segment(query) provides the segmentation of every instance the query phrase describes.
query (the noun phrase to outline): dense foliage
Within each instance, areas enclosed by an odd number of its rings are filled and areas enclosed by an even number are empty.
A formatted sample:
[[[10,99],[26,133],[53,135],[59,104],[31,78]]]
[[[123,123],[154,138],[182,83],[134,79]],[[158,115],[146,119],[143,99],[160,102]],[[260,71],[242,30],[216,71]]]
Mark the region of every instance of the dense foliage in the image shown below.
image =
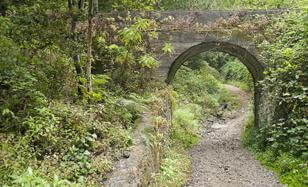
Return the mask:
[[[206,52],[201,54],[201,55],[193,57],[194,63],[190,65],[193,69],[198,69],[204,60],[207,61],[210,66],[214,68],[220,73],[222,78],[224,82],[232,84],[236,86],[237,86],[245,91],[252,92],[254,88],[253,80],[251,74],[242,62],[240,62],[237,58],[225,53],[214,51],[210,51]]]
[[[85,22],[88,15],[86,10],[89,6],[87,2],[78,8],[75,1],[71,4],[64,0],[52,1],[44,1],[36,0],[19,2],[15,1],[1,1],[0,34],[0,163],[0,185],[25,185],[32,181],[41,181],[42,185],[52,181],[61,182],[62,180],[54,179],[55,176],[85,185],[99,185],[106,176],[106,173],[111,171],[113,162],[122,157],[123,153],[132,145],[131,132],[136,126],[135,121],[139,117],[142,95],[150,84],[142,84],[146,80],[150,80],[151,69],[156,67],[158,63],[149,53],[139,51],[145,46],[144,37],[145,30],[153,26],[153,21],[139,18],[132,21],[132,25],[125,28],[119,28],[115,30],[97,31],[93,37],[92,50],[89,54],[89,38],[87,34],[88,26],[80,24],[77,28],[77,22]],[[98,74],[88,76],[87,70],[89,56],[93,64],[105,68]],[[88,90],[89,78],[93,80],[92,89]],[[106,28],[115,27],[111,22],[107,24]],[[149,72],[145,78],[141,72]]]
[[[204,115],[215,115],[219,108],[221,104],[225,104],[229,102],[230,106],[236,105],[235,100],[231,100],[232,96],[224,87],[222,83],[224,79],[220,74],[215,68],[210,67],[206,61],[196,62],[194,57],[191,61],[188,61],[187,65],[182,66],[178,71],[174,81],[174,88],[180,96],[179,97],[183,104],[195,104],[199,105],[202,109]],[[195,67],[198,62],[198,69],[190,69]]]
[[[307,83],[308,81],[308,54],[307,50],[308,46],[308,31],[306,14],[303,12],[300,17],[298,14],[291,14],[275,20],[271,27],[269,27],[266,33],[266,38],[275,38],[275,42],[269,39],[263,42],[260,47],[264,49],[263,55],[267,60],[268,67],[266,73],[266,79],[261,83],[264,85],[264,89],[269,90],[270,94],[269,96],[273,106],[273,113],[274,115],[270,125],[263,128],[264,134],[267,138],[267,142],[275,149],[283,151],[291,151],[293,154],[298,155],[308,154],[307,140],[308,140],[308,123],[307,119],[308,87]]]
[[[227,63],[221,68],[221,72],[223,76],[226,81],[227,82],[239,87],[240,88],[245,91],[252,92],[254,88],[254,83],[251,75],[247,68],[240,62],[238,60],[234,59],[233,60],[228,63]]]
[[[127,11],[176,10],[180,9],[191,10],[196,9],[200,10],[238,8],[279,8],[304,6],[307,0],[260,0],[254,1],[224,0],[206,1],[164,0],[109,0],[101,2],[97,0],[57,0],[53,1],[33,0],[1,0],[0,5],[0,186],[20,186],[25,185],[78,186],[101,185],[102,181],[113,168],[113,163],[120,158],[133,144],[131,134],[135,127],[150,92],[159,88],[153,78],[153,70],[158,67],[159,63],[149,47],[149,43],[158,37],[156,20],[129,15],[117,18],[122,23],[118,25],[113,18],[101,16],[97,19],[93,18],[99,8],[100,12]],[[273,118],[259,130],[252,128],[251,136],[256,137],[250,146],[266,152],[265,156],[277,161],[276,167],[284,173],[300,173],[295,177],[287,175],[287,181],[294,180],[294,184],[303,184],[303,170],[308,166],[301,161],[307,158],[307,81],[308,64],[307,59],[307,11],[303,11],[300,16],[293,14],[277,18],[268,24],[265,33],[259,32],[257,40],[260,44],[262,54],[268,65],[265,80],[261,83],[268,94]],[[161,168],[158,181],[167,185],[176,184],[184,184],[186,179],[181,170],[189,173],[189,159],[185,154],[185,149],[195,144],[198,140],[198,122],[209,115],[219,115],[219,106],[228,103],[236,108],[236,98],[232,97],[222,86],[222,82],[233,83],[244,83],[248,90],[252,90],[252,82],[248,70],[234,58],[226,55],[212,53],[196,57],[181,68],[177,74],[174,86],[173,98],[175,102],[173,125],[170,129],[171,142],[160,163]],[[162,53],[173,53],[172,46],[167,43],[162,49]],[[294,159],[293,167],[280,164]],[[158,133],[154,138],[159,143],[164,140]],[[164,100],[155,104],[159,111]]]
[[[269,105],[269,111],[271,115],[271,119],[264,124],[260,129],[248,128],[245,140],[246,145],[251,148],[256,152],[261,162],[270,167],[281,175],[281,180],[291,186],[304,186],[308,184],[307,177],[307,168],[308,144],[308,123],[307,119],[308,105],[308,84],[307,86],[308,78],[308,65],[307,40],[308,29],[307,10],[300,13],[295,13],[287,14],[279,18],[273,19],[269,27],[265,31],[264,36],[265,40],[258,46],[263,50],[262,54],[267,63],[268,67],[265,73],[265,79],[260,83],[268,93]]]

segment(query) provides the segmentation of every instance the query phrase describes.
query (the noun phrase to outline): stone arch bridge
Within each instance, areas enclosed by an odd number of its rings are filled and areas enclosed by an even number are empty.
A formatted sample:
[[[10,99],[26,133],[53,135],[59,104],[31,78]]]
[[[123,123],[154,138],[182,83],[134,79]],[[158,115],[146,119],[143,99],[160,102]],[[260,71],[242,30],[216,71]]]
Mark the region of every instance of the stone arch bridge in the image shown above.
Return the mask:
[[[150,41],[150,48],[157,52],[159,60],[161,63],[157,71],[157,75],[168,83],[171,83],[177,71],[183,63],[191,57],[203,52],[214,50],[227,53],[238,58],[247,68],[253,77],[254,83],[254,103],[255,125],[260,127],[263,122],[260,117],[262,114],[268,114],[267,110],[269,107],[265,105],[266,99],[266,93],[263,93],[261,88],[256,83],[264,78],[263,73],[266,66],[261,58],[254,42],[245,36],[245,31],[237,30],[232,32],[232,25],[241,20],[252,20],[261,16],[271,16],[279,15],[289,10],[263,10],[259,11],[214,11],[200,12],[182,11],[160,12],[153,12],[147,13],[147,16],[154,19],[161,24],[158,40]],[[166,42],[171,44],[174,48],[174,52],[172,55],[162,54],[161,49]],[[226,32],[224,32],[222,27],[217,26],[220,24],[226,25],[230,29]],[[263,116],[261,118],[265,120],[270,116]]]

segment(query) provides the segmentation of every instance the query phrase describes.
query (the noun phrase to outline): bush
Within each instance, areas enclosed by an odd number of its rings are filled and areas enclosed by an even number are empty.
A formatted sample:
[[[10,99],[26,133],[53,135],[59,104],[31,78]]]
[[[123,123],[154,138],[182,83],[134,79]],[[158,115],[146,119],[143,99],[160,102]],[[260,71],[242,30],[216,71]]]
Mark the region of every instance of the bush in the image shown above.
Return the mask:
[[[237,86],[245,91],[253,91],[254,88],[253,81],[252,77],[246,66],[244,65],[236,59],[232,59],[234,60],[227,62],[223,67],[222,65],[221,71],[222,75],[226,81],[236,86]]]
[[[192,111],[192,109],[185,107],[186,108],[182,107],[183,108],[179,108],[173,112],[173,124],[171,136],[173,140],[179,141],[182,145],[187,148],[191,147],[197,143],[199,138],[197,134],[198,130],[198,120],[196,119],[196,115]],[[196,110],[200,111],[200,108]]]
[[[14,179],[12,187],[13,186],[17,186],[15,187],[22,186],[28,187],[32,186],[43,187],[49,186],[56,187],[68,187],[66,186],[72,187],[76,187],[81,186],[75,183],[72,183],[66,180],[60,180],[58,176],[54,176],[54,178],[52,182],[50,183],[46,180],[38,175],[39,174],[31,169],[33,168],[28,168],[26,172],[19,176],[15,176],[13,177]]]
[[[178,94],[177,99],[181,100],[181,103],[193,103],[198,105],[202,107],[203,115],[215,114],[221,104],[229,103],[229,106],[236,107],[238,104],[236,97],[229,93],[229,92],[222,84],[221,76],[217,70],[209,66],[206,61],[201,61],[198,67],[201,69],[194,69],[188,68],[195,64],[192,60],[186,65],[181,67],[178,71],[175,78],[173,86]]]
[[[262,127],[261,132],[264,136],[267,145],[278,152],[289,152],[297,156],[306,155],[308,151],[307,142],[308,123],[307,116],[308,91],[307,82],[308,82],[307,75],[308,64],[307,59],[308,54],[307,49],[308,28],[305,22],[307,17],[305,12],[300,13],[296,13],[283,16],[274,20],[271,27],[265,31],[266,38],[275,38],[275,40],[265,40],[260,45],[263,49],[262,55],[267,61],[268,68],[266,69],[264,81],[261,82],[265,90],[269,92],[269,99],[272,103],[273,107],[273,118],[271,123],[266,124]]]
[[[136,125],[133,125],[139,113],[135,111],[130,112],[125,108],[118,107],[118,102],[111,99],[105,106],[101,105],[93,105],[88,109],[77,105],[65,104],[61,102],[54,102],[45,107],[34,108],[29,116],[20,119],[23,131],[10,133],[0,134],[0,139],[6,141],[1,141],[0,148],[0,162],[6,163],[0,165],[0,184],[11,184],[11,175],[20,173],[25,168],[30,166],[41,172],[40,173],[48,181],[52,181],[50,170],[52,170],[60,176],[65,179],[76,181],[83,177],[96,176],[97,180],[108,172],[113,159],[118,159],[121,155],[121,151],[126,150],[132,145],[131,130]],[[108,157],[108,160],[99,160],[96,164],[92,164],[96,158],[92,156],[100,151],[107,152],[113,152],[112,157]],[[97,164],[103,167],[96,167]]]
[[[206,66],[200,70],[191,70],[190,68],[184,67],[179,70],[178,71],[174,81],[174,89],[180,94],[179,98],[182,100],[200,105],[204,109],[209,108],[207,109],[214,110],[219,105],[216,98],[211,94],[219,92],[220,87],[219,82],[215,79],[213,75],[208,74],[208,66]]]
[[[168,148],[165,154],[161,164],[160,173],[159,172],[157,177],[156,175],[157,181],[157,185],[160,186],[181,186],[185,185],[188,179],[188,175],[190,168],[190,159],[181,148],[177,147],[173,147],[175,148]]]

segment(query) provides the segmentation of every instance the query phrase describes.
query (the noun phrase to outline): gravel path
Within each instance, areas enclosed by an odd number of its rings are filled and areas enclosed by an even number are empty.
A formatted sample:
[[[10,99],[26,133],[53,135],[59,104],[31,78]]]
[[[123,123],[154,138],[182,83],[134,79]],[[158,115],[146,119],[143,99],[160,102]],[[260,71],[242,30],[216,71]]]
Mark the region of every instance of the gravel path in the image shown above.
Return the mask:
[[[191,178],[187,185],[190,187],[274,187],[282,186],[275,175],[260,165],[260,163],[246,150],[241,146],[241,135],[243,127],[248,116],[248,103],[249,97],[242,91],[240,89],[230,85],[225,85],[231,92],[240,96],[240,102],[241,106],[239,110],[234,112],[230,119],[222,120],[216,120],[212,122],[206,122],[204,125],[206,130],[202,134],[204,137],[200,143],[191,150],[192,162],[192,171]]]

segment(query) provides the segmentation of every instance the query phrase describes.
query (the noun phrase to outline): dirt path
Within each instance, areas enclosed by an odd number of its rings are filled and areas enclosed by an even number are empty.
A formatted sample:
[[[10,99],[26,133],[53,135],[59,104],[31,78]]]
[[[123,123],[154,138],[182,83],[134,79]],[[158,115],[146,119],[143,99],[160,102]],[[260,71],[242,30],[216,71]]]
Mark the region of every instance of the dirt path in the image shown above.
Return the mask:
[[[241,146],[241,133],[246,120],[248,116],[248,103],[249,97],[242,91],[240,89],[230,85],[226,85],[227,89],[235,94],[240,95],[240,103],[241,107],[238,111],[234,111],[230,118],[225,120],[215,120],[212,122],[206,122],[204,125],[206,130],[202,134],[203,138],[201,142],[191,150],[191,155],[193,159],[192,168],[192,174],[187,186],[206,187],[267,187],[283,186],[274,174],[261,166],[259,162],[246,150]]]

